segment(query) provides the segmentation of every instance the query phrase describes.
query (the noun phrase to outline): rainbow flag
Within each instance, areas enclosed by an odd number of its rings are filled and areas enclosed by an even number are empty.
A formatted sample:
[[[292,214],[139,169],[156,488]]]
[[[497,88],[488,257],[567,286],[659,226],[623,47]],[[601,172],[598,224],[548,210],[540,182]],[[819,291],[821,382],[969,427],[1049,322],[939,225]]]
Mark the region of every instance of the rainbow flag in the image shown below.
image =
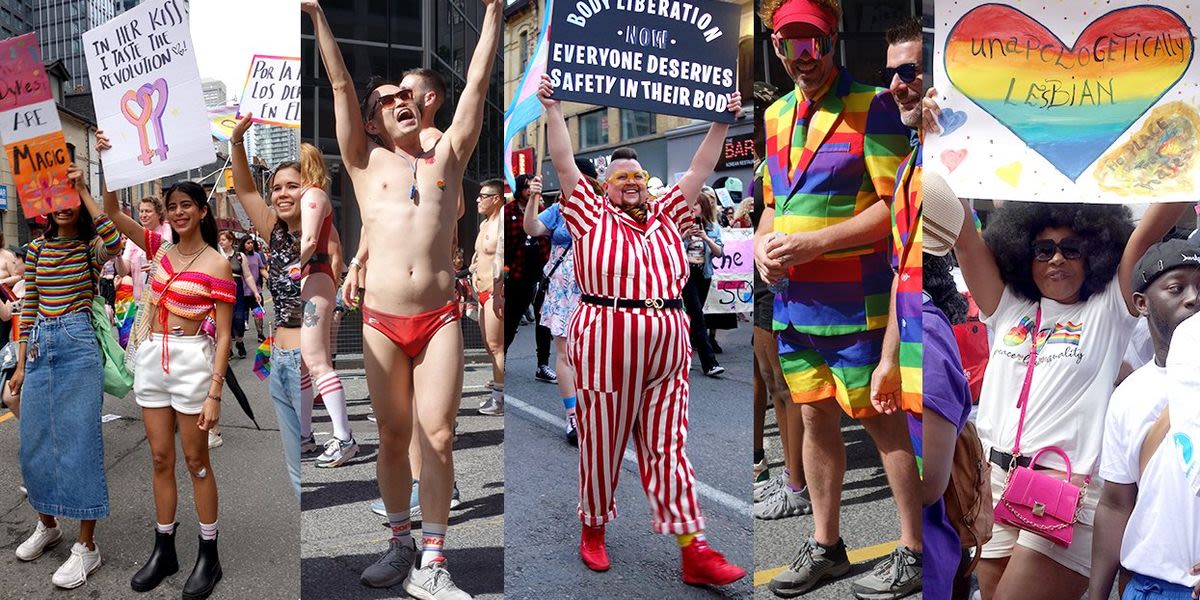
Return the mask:
[[[118,330],[119,343],[123,348],[127,346],[130,332],[134,322],[137,310],[137,305],[134,301],[132,280],[128,277],[123,277],[115,290],[114,313],[114,320]]]
[[[253,368],[253,372],[261,381],[265,381],[269,377],[271,369],[270,364],[272,337],[267,337],[265,341],[258,347],[255,353]]]
[[[264,311],[260,306],[255,306],[251,311],[253,319],[260,319],[264,318]]]
[[[504,137],[504,173],[510,189],[516,189],[515,176],[512,170],[512,158],[513,154],[512,141],[524,128],[541,116],[542,106],[536,94],[542,77],[546,72],[548,52],[548,42],[553,4],[553,0],[546,0],[543,20],[535,49],[523,75],[514,97],[505,114]]]
[[[1054,343],[1064,343],[1076,346],[1079,345],[1083,327],[1081,323],[1076,323],[1068,321],[1066,324],[1057,324],[1054,333],[1049,337],[1049,342]]]

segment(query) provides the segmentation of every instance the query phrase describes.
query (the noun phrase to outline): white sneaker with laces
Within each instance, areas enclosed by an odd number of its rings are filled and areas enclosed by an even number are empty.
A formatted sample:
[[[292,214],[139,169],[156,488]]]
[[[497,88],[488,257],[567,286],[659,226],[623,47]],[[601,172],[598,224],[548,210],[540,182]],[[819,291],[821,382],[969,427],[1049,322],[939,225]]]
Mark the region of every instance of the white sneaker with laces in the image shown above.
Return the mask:
[[[48,528],[39,520],[34,531],[16,550],[16,555],[19,560],[26,561],[31,561],[41,556],[47,548],[54,546],[62,540],[62,532],[58,527]]]
[[[213,449],[219,447],[223,444],[223,439],[220,434],[212,430],[209,430],[208,435],[208,445],[209,449]]]
[[[354,439],[344,442],[335,437],[331,437],[324,445],[325,451],[316,459],[316,466],[320,468],[331,468],[341,466],[357,455],[358,449],[358,445]]]
[[[66,589],[74,589],[85,584],[89,575],[101,566],[102,561],[98,546],[93,550],[88,550],[86,545],[76,542],[72,548],[70,558],[53,574],[52,581],[55,586]]]
[[[444,561],[431,561],[423,567],[417,568],[415,563],[404,583],[403,589],[410,595],[421,600],[471,600],[472,596],[455,585],[444,565]]]
[[[485,403],[477,410],[481,414],[491,416],[504,416],[504,398],[501,394],[496,396],[489,396]]]

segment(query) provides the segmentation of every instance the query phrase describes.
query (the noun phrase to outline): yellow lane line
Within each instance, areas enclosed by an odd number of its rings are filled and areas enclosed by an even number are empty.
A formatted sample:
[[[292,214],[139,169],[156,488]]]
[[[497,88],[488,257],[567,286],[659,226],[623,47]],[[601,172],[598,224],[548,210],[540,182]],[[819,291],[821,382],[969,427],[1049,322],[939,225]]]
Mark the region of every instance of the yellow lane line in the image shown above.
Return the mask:
[[[888,555],[896,549],[899,541],[892,541],[876,545],[848,551],[848,559],[853,564],[867,562]],[[754,575],[754,587],[763,586],[788,567],[782,566],[780,567],[758,571]]]
[[[14,417],[14,415],[12,412],[8,412],[0,416],[0,423],[4,422]]]

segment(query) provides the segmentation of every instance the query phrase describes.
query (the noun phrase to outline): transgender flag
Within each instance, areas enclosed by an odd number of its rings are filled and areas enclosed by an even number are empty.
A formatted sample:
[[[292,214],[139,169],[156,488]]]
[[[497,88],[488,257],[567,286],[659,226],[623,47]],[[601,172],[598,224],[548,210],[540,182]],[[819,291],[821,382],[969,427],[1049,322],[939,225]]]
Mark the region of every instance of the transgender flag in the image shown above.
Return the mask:
[[[552,12],[553,0],[546,0],[542,25],[532,58],[528,64],[514,97],[505,114],[504,138],[505,142],[504,155],[504,172],[510,189],[516,190],[515,177],[512,171],[512,140],[520,131],[541,116],[542,107],[536,93],[542,77],[546,72],[550,18]]]

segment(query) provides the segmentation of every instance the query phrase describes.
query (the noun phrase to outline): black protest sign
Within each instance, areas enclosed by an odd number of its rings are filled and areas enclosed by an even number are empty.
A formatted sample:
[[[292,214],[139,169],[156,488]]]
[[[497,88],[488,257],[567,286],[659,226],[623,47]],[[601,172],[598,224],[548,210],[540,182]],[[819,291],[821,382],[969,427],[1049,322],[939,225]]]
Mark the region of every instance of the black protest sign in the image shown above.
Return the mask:
[[[634,0],[560,0],[551,18],[547,72],[555,85],[555,99],[732,123],[735,116],[728,112],[728,96],[735,91],[740,8],[737,4],[722,1]]]

